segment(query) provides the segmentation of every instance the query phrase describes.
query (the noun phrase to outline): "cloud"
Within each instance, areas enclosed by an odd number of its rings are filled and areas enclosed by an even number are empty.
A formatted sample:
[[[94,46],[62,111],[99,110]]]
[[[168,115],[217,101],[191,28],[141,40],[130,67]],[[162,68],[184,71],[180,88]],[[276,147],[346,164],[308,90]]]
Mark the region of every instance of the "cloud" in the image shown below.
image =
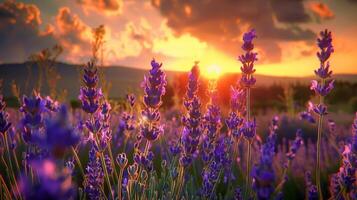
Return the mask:
[[[272,8],[274,13],[276,17],[279,22],[288,23],[295,23],[308,22],[312,20],[306,11],[302,0],[272,0],[271,3]]]
[[[55,22],[55,29],[54,34],[60,45],[64,47],[65,51],[63,52],[63,56],[67,61],[76,62],[88,58],[91,52],[91,39],[92,29],[86,24],[75,14],[71,12],[70,8],[66,7],[61,7],[58,11]]]
[[[123,4],[122,0],[77,0],[78,3],[82,5],[82,8],[86,11],[84,12],[88,12],[92,10],[100,13],[104,13],[103,12],[109,15],[113,15],[120,14],[122,11]]]
[[[241,45],[241,36],[243,32],[251,28],[256,28],[258,35],[257,46],[260,50],[265,55],[264,60],[271,62],[278,62],[281,58],[282,50],[279,46],[279,42],[284,41],[306,41],[310,42],[314,39],[315,34],[312,30],[303,28],[297,23],[308,22],[311,20],[301,1],[281,1],[253,0],[248,1],[238,0],[234,1],[226,0],[196,1],[184,1],[163,0],[159,1],[152,1],[152,5],[160,10],[161,15],[167,19],[167,25],[174,30],[176,35],[182,35],[188,33],[197,38],[214,46],[230,55],[237,55]]]
[[[33,53],[57,43],[53,36],[51,31],[47,28],[44,32],[40,30],[40,25],[42,24],[41,15],[40,11],[36,5],[31,4],[27,4],[11,1],[6,1],[0,4],[0,62],[17,62],[20,60],[25,60]]]
[[[330,19],[334,18],[334,14],[329,8],[326,4],[316,2],[312,2],[309,4],[309,8],[313,13],[314,15],[322,19],[327,20],[325,19]]]

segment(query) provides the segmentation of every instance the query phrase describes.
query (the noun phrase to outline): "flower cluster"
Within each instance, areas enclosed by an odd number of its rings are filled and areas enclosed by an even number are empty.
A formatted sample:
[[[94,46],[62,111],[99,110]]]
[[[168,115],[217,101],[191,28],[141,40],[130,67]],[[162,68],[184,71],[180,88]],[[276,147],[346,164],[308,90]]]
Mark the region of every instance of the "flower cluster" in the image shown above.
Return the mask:
[[[58,112],[59,108],[58,102],[51,99],[50,97],[42,98],[39,93],[34,92],[34,95],[31,97],[24,96],[22,102],[23,103],[19,111],[23,113],[23,117],[21,123],[21,129],[23,136],[24,141],[28,143],[32,143],[33,138],[33,134],[38,134],[42,130],[41,128],[45,126],[44,121],[45,115],[46,113],[50,115],[54,112]]]
[[[75,131],[69,123],[69,116],[67,112],[67,108],[65,106],[61,106],[59,111],[57,114],[56,118],[52,119],[45,119],[45,134],[40,133],[36,132],[33,136],[34,136],[34,141],[38,146],[51,152],[53,156],[58,157],[63,157],[64,151],[70,147],[75,145],[79,142],[80,138],[79,134]]]
[[[332,175],[330,182],[330,191],[332,196],[336,199],[352,199],[356,198],[357,194],[356,179],[357,156],[357,152],[354,146],[356,146],[356,141],[355,137],[357,128],[357,113],[356,118],[352,126],[352,139],[351,143],[346,144],[343,152],[342,153],[342,162],[338,172]]]
[[[308,170],[305,174],[305,181],[307,193],[307,199],[310,200],[318,200],[318,191],[316,185],[313,184],[312,181],[311,173]]]
[[[182,149],[183,150],[181,155],[180,162],[182,165],[186,167],[191,164],[193,155],[196,153],[199,142],[201,131],[202,130],[201,123],[201,113],[200,109],[201,105],[199,97],[197,95],[199,84],[198,82],[199,78],[199,69],[197,63],[192,67],[190,74],[189,72],[187,91],[184,103],[187,113],[182,119],[183,125],[184,125],[181,137]]]
[[[241,126],[243,125],[245,112],[245,94],[244,89],[231,87],[231,110],[228,118],[226,121],[227,128],[229,129],[231,135],[232,135],[236,138],[240,139],[242,134]]]
[[[298,150],[303,143],[302,132],[301,128],[296,131],[296,135],[295,139],[290,146],[289,152],[285,154],[290,161],[294,159]]]
[[[273,167],[273,158],[275,154],[276,133],[278,126],[278,118],[274,117],[271,122],[269,135],[265,144],[262,145],[260,152],[261,153],[259,163],[253,167],[251,174],[253,178],[253,188],[256,193],[258,199],[270,199],[274,191],[274,183],[276,179],[275,173]]]
[[[71,175],[68,170],[59,171],[54,161],[49,159],[43,160],[38,160],[31,162],[31,167],[37,175],[39,182],[35,183],[31,182],[30,177],[21,177],[19,182],[19,186],[21,193],[25,199],[33,199],[44,200],[48,199],[65,200],[73,198],[75,195],[75,190],[71,182]]]
[[[320,99],[328,94],[333,89],[334,85],[334,80],[326,80],[331,77],[332,73],[328,59],[330,58],[330,56],[334,51],[334,49],[332,45],[332,38],[331,34],[332,33],[327,30],[320,32],[320,38],[317,39],[318,46],[320,50],[317,54],[318,59],[319,57],[320,63],[320,67],[316,70],[315,71],[316,76],[320,78],[320,81],[314,80],[311,82],[311,86],[310,89],[314,91],[319,97],[320,95]],[[313,111],[320,116],[328,114],[327,113],[327,109],[325,105],[324,106],[323,101],[320,100],[319,104],[314,107]]]
[[[100,105],[100,99],[103,95],[101,89],[99,88],[100,89],[97,88],[98,80],[97,69],[94,61],[89,61],[91,62],[88,62],[84,69],[83,82],[84,85],[81,87],[80,92],[79,99],[81,100],[82,104],[82,109],[86,112],[92,114],[96,112],[99,109]]]
[[[144,82],[141,84],[144,89],[144,93],[143,102],[145,106],[144,110],[142,112],[142,122],[140,128],[141,136],[149,141],[153,141],[157,139],[159,135],[163,132],[163,127],[159,123],[160,119],[160,115],[159,108],[162,103],[162,97],[165,93],[165,88],[167,83],[166,81],[166,77],[165,73],[161,70],[162,64],[157,62],[153,59],[151,62],[151,69],[149,75],[144,77]]]
[[[100,164],[100,159],[98,156],[98,152],[94,145],[93,144],[89,152],[89,162],[86,169],[86,182],[84,183],[85,187],[85,191],[89,198],[90,199],[95,199],[93,200],[101,199],[101,188],[104,182],[104,174],[101,163]]]
[[[256,30],[251,30],[251,31],[244,33],[243,38],[244,44],[243,42],[242,48],[246,53],[238,57],[239,61],[242,63],[241,72],[242,70],[241,84],[245,87],[249,88],[253,86],[255,84],[256,80],[253,76],[254,72],[256,71],[254,68],[254,62],[257,61],[257,53],[253,52],[252,52],[254,48],[254,44],[252,43],[253,39],[257,37],[255,31]]]

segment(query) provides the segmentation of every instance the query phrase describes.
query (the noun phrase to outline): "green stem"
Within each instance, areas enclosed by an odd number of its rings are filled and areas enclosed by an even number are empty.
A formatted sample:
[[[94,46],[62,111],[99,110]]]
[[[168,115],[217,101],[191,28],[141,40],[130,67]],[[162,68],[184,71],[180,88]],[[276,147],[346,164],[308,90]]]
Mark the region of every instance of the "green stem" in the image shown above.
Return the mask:
[[[111,143],[109,141],[108,146],[108,150],[111,161],[112,162],[115,162],[112,151],[111,147]],[[116,165],[113,163],[113,169],[115,177],[114,179],[115,181],[118,177],[117,168],[116,170]]]
[[[318,129],[317,148],[317,155],[316,174],[316,184],[318,191],[320,200],[323,200],[323,197],[321,185],[321,148],[323,124],[323,115],[319,115],[318,124]],[[322,105],[323,105],[324,101],[324,97],[323,96],[319,96],[319,104]],[[321,79],[321,84],[323,87],[325,83],[325,79]]]
[[[84,170],[78,155],[74,147],[71,147],[72,152],[74,156],[78,166],[80,170],[81,176],[82,174],[83,179],[85,179],[85,175]]]
[[[321,174],[320,170],[321,166],[321,161],[320,163],[321,157],[321,144],[322,126],[323,116],[320,116],[318,122],[318,131],[317,148],[317,157],[316,174],[316,183],[319,195],[319,199],[321,200],[323,199],[321,187],[321,182],[320,178]]]
[[[12,179],[16,189],[19,195],[20,199],[22,199],[20,193],[21,195],[16,179],[15,174],[13,169],[11,156],[10,154],[10,150],[9,148],[7,135],[5,132],[4,137],[5,145],[8,159],[10,168],[10,175]]]
[[[6,183],[3,178],[1,174],[0,175],[1,187],[4,188],[5,194],[7,195],[7,199],[11,199],[11,195],[9,190],[6,184]]]
[[[15,164],[17,169],[17,173],[20,174],[21,172],[18,160],[16,154],[15,150],[12,150],[13,158],[14,156]]]
[[[250,167],[251,163],[251,140],[247,140],[248,142],[247,159],[246,164],[247,164],[246,181],[245,195],[245,199],[247,199],[250,195],[250,188],[251,186],[250,181],[251,183],[250,178],[251,180],[250,176],[251,166]]]
[[[121,194],[122,196],[122,180],[124,168],[120,168],[118,182],[118,200],[121,200],[122,199]]]
[[[109,188],[108,188],[113,200],[115,199],[114,196],[112,189],[111,182],[110,184],[109,176],[106,165],[103,152],[99,153],[101,154],[100,156],[101,158],[102,166],[104,170],[105,175],[105,179]]]

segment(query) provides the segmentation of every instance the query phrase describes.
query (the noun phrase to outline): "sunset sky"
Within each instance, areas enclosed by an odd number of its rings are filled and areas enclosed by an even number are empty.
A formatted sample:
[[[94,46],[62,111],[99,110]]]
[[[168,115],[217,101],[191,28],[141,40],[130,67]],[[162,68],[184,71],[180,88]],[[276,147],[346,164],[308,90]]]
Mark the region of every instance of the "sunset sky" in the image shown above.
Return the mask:
[[[330,29],[333,33],[335,51],[331,60],[332,68],[335,73],[357,73],[357,0],[327,0],[323,1],[301,0],[158,0],[151,1],[141,0],[40,0],[0,1],[0,63],[22,62],[26,60],[30,54],[52,46],[57,43],[64,47],[64,51],[60,58],[61,61],[79,64],[88,61],[91,53],[91,29],[103,24],[106,31],[104,57],[106,65],[117,65],[141,68],[149,68],[150,61],[153,57],[164,63],[164,68],[168,70],[189,70],[196,60],[200,61],[201,70],[204,71],[211,66],[218,66],[222,72],[239,72],[240,64],[236,58],[241,53],[242,33],[252,28],[256,30],[258,37],[255,45],[258,52],[257,73],[261,74],[281,76],[307,76],[313,74],[313,69],[317,67],[318,63],[316,56],[316,38],[319,31],[326,28]]]

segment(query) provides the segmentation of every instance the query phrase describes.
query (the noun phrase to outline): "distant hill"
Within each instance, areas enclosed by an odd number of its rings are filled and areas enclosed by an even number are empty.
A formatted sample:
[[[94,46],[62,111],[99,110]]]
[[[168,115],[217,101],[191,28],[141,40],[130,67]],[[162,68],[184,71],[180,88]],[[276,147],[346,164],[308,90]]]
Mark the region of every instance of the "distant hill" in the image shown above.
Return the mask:
[[[20,88],[21,93],[28,94],[32,92],[32,88],[37,84],[39,77],[39,68],[36,63],[26,62],[27,63],[7,64],[0,64],[0,77],[3,81],[3,92],[5,96],[11,96],[11,84],[13,80]],[[110,97],[115,98],[123,97],[128,92],[135,92],[133,93],[141,92],[140,85],[147,70],[140,69],[120,66],[109,66],[101,68],[105,76],[107,81],[111,82],[112,88],[110,91]],[[56,70],[61,77],[57,87],[68,90],[68,98],[71,99],[77,98],[79,92],[80,82],[81,66],[62,63],[59,62],[55,64]],[[256,75],[258,85],[287,84],[295,82],[308,83],[313,77],[296,78],[292,77],[277,77],[261,75]],[[341,80],[353,82],[357,82],[357,75],[345,75],[342,74],[333,76],[338,80]],[[177,75],[184,73],[182,72],[166,71],[169,82]],[[43,88],[42,93],[48,93],[48,88],[45,82],[43,82]]]

